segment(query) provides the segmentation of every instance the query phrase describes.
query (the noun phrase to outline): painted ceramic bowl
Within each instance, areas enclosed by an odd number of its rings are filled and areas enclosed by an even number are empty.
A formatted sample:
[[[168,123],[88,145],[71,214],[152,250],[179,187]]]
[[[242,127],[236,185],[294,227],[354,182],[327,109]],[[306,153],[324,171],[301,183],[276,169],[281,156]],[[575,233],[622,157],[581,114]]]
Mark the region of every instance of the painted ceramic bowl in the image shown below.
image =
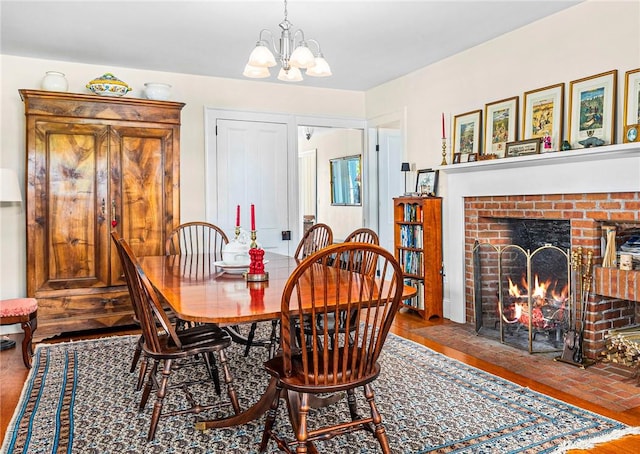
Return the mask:
[[[131,88],[125,83],[110,73],[106,73],[101,76],[91,81],[85,86],[94,93],[103,96],[122,96],[131,91]]]

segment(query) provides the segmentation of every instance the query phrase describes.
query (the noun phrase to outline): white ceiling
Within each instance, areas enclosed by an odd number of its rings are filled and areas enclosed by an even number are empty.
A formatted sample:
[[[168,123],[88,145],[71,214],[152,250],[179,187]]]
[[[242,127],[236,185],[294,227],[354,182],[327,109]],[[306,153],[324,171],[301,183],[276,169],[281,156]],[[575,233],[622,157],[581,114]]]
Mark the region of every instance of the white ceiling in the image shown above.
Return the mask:
[[[0,50],[1,54],[103,65],[106,73],[114,66],[240,79],[243,68],[261,29],[266,28],[279,34],[279,24],[284,17],[284,1],[256,1],[156,1],[142,0],[122,2],[104,0],[62,1],[0,0]],[[328,78],[306,77],[300,85],[355,90],[365,90],[443,59],[576,4],[582,0],[501,0],[497,1],[461,0],[385,1],[289,0],[288,17],[294,28],[301,28],[307,37],[318,41],[334,75]],[[265,80],[277,81],[275,75]]]

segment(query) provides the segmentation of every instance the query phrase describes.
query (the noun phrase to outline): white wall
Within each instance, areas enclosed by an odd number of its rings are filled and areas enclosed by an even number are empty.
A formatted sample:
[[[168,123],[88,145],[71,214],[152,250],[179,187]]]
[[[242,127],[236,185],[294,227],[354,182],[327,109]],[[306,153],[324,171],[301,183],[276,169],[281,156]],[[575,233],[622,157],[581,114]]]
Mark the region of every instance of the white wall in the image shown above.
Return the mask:
[[[182,116],[181,141],[181,220],[186,221],[204,219],[205,213],[204,111],[204,107],[262,112],[280,112],[301,115],[354,118],[364,118],[364,92],[311,88],[274,83],[225,79],[182,74],[145,71],[128,68],[109,67],[0,55],[1,84],[0,99],[0,166],[15,169],[23,186],[25,166],[25,131],[24,108],[18,92],[20,88],[39,89],[41,80],[47,70],[56,70],[65,73],[69,83],[69,92],[89,93],[85,86],[88,81],[107,72],[111,72],[134,88],[126,97],[140,97],[144,83],[152,81],[170,83],[173,87],[172,100],[186,103]],[[20,297],[26,295],[26,241],[24,207],[0,207],[0,298]]]
[[[437,63],[370,90],[366,94],[367,118],[373,118],[390,112],[406,110],[406,140],[408,161],[416,163],[417,168],[435,167],[441,163],[441,113],[444,112],[448,131],[446,136],[451,137],[451,119],[455,115],[478,109],[484,110],[484,104],[514,96],[520,96],[520,112],[522,112],[522,93],[561,82],[565,82],[565,132],[567,127],[568,93],[570,81],[614,69],[618,69],[617,142],[621,142],[624,77],[626,71],[640,67],[640,1],[590,0]],[[449,305],[462,303],[449,301],[449,286],[445,277],[445,317],[452,314]],[[448,226],[449,216],[445,209],[443,223],[443,236],[458,229]],[[447,198],[446,184],[442,184],[437,192]],[[448,253],[445,247],[445,260]]]
[[[316,223],[324,223],[332,227],[334,242],[341,242],[351,231],[363,226],[363,211],[362,206],[331,206],[330,165],[328,160],[336,158],[363,154],[363,130],[335,128],[333,129],[324,129],[322,133],[316,134],[307,142],[301,145],[317,149],[317,216]]]

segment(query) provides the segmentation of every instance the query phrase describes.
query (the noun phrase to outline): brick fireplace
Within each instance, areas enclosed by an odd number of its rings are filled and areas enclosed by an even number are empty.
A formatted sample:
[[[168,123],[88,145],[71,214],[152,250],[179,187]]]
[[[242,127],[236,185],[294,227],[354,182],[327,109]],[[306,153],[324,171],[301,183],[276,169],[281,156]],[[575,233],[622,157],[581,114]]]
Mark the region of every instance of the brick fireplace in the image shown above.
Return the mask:
[[[601,239],[603,235],[601,226],[616,224],[621,228],[640,222],[640,192],[618,193],[566,194],[496,196],[468,197],[464,201],[465,221],[465,302],[466,322],[472,323],[476,316],[473,303],[473,271],[472,250],[475,240],[496,245],[510,245],[511,237],[502,220],[515,219],[532,219],[565,220],[570,222],[570,249],[581,246],[585,253],[593,251],[594,263],[601,264]],[[604,345],[604,336],[609,329],[626,326],[640,321],[636,314],[637,287],[640,283],[635,277],[640,271],[622,272],[616,269],[594,267],[594,273],[598,276],[594,283],[592,295],[587,306],[584,343],[587,357],[594,358]]]
[[[504,223],[500,220],[517,219],[567,220],[570,225],[570,246],[593,251],[596,266],[601,262],[602,225],[640,226],[640,147],[636,144],[623,144],[590,149],[445,166],[439,168],[444,177],[442,191],[445,202],[444,224],[445,308],[445,317],[461,323],[473,323],[475,319],[473,299],[473,268],[472,251],[475,240],[507,243],[510,239],[504,232]],[[640,322],[640,313],[636,314],[640,290],[640,271],[623,271],[595,266],[593,288],[587,310],[585,341],[585,352],[588,357],[594,358],[604,345],[604,337],[608,329]]]

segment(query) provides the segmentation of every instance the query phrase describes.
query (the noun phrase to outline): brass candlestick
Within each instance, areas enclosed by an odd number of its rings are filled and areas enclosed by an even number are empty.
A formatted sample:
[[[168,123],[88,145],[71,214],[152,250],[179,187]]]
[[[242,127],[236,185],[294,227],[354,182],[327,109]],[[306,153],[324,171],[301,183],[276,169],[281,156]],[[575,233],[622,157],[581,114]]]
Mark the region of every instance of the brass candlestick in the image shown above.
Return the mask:
[[[257,248],[256,237],[257,239],[256,230],[251,230],[251,234],[250,238],[251,238],[250,248],[252,249]]]
[[[238,224],[235,228],[235,240],[237,241],[240,234],[240,227]]]
[[[444,136],[442,139],[442,161],[440,165],[443,166],[447,165],[446,156],[447,151],[446,150],[446,139]]]

